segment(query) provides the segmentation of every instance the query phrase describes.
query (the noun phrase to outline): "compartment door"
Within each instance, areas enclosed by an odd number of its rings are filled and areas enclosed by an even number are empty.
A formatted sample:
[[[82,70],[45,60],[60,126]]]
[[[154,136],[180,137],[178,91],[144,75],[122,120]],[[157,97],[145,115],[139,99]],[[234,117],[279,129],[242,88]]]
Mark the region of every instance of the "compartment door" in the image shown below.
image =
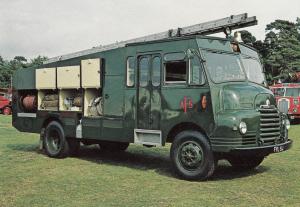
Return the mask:
[[[98,57],[97,59],[91,59],[83,60],[81,61],[81,65],[82,75],[81,73],[82,87],[85,88],[100,88],[101,86],[101,76],[100,78],[101,70],[101,61]]]
[[[35,70],[36,78],[36,89],[56,89],[56,68],[45,68],[43,69],[37,69]]]
[[[57,70],[57,87],[60,89],[79,89],[80,87],[80,66],[68,66],[64,67],[58,67]]]

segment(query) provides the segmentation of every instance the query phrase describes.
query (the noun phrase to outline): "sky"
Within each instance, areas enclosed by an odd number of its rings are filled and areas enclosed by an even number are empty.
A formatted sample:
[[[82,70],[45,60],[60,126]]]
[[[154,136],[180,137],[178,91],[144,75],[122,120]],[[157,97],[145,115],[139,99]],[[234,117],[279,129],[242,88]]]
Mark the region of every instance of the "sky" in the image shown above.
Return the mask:
[[[0,0],[0,55],[8,60],[16,56],[24,56],[29,59],[39,55],[52,57],[91,48],[95,46],[103,45],[168,30],[168,29],[182,27],[226,17],[235,14],[246,13],[250,16],[256,16],[258,20],[258,25],[246,29],[259,39],[264,39],[266,23],[267,24],[277,19],[282,19],[295,22],[297,17],[300,17],[300,0],[200,0],[82,0]]]

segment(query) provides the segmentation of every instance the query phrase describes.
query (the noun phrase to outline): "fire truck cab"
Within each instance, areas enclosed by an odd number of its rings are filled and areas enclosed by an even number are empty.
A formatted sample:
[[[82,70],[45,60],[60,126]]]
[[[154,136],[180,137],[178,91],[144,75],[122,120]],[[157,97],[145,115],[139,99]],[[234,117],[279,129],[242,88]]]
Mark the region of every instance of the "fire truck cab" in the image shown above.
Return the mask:
[[[278,108],[280,111],[288,115],[289,119],[293,120],[295,119],[299,119],[300,117],[300,83],[283,83],[281,84],[276,84],[270,87],[275,96]]]

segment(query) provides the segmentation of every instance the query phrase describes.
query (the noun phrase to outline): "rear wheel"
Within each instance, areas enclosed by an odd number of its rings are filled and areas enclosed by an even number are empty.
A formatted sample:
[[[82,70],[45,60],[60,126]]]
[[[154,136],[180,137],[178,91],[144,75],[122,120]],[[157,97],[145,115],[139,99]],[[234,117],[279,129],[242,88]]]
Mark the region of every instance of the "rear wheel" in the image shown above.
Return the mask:
[[[128,148],[129,144],[130,143],[124,142],[119,142],[105,141],[101,141],[99,144],[100,149],[106,151],[124,151]]]
[[[199,132],[195,131],[185,131],[178,134],[175,138],[172,144],[171,148],[170,155],[175,172],[180,176],[185,179],[192,180],[204,180],[210,177],[213,173],[216,167],[216,163],[209,143],[207,139],[204,135]]]
[[[68,142],[65,136],[63,128],[60,123],[56,121],[51,121],[48,125],[45,130],[45,133],[43,143],[46,154],[50,157],[57,158],[63,158],[69,155],[70,149],[69,143]]]
[[[11,113],[11,108],[9,107],[5,107],[3,110],[3,114],[6,115],[10,115]]]
[[[264,157],[262,156],[255,156],[251,157],[247,156],[246,157],[242,156],[230,156],[228,159],[228,160],[232,166],[236,169],[249,170],[253,169],[260,165],[264,159]]]

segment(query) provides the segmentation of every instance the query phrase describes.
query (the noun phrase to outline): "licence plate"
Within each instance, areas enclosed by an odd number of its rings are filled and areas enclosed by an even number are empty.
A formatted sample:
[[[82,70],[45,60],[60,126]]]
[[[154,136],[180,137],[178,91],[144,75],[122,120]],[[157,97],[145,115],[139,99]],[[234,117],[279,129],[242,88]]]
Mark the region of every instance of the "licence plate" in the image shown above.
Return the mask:
[[[278,153],[286,150],[284,146],[275,146],[274,148],[273,146],[273,151],[274,153]]]

